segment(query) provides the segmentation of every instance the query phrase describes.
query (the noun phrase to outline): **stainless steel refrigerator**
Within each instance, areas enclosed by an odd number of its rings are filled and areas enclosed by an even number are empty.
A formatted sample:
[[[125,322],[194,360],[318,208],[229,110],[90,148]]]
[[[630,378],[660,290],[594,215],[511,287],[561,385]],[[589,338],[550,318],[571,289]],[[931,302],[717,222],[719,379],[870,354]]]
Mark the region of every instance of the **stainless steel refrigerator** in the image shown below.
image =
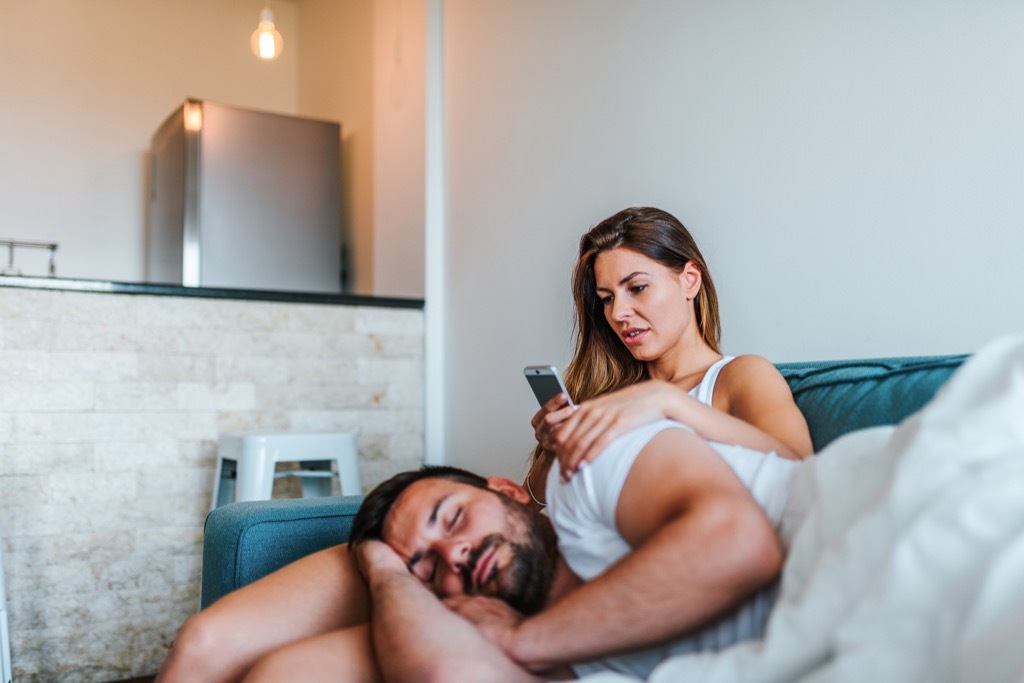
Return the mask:
[[[190,99],[170,115],[151,138],[151,195],[147,236],[147,281],[192,286],[338,293],[342,288],[340,204],[340,123],[255,111]]]

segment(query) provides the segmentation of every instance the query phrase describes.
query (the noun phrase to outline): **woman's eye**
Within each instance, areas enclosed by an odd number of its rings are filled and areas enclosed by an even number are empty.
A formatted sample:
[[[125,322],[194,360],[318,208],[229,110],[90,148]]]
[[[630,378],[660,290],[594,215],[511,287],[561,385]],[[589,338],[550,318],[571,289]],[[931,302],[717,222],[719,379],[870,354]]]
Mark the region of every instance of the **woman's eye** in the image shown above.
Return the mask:
[[[604,297],[601,297],[600,300],[603,306],[607,306],[611,304],[613,300],[613,296],[608,296]]]
[[[462,510],[460,507],[455,513],[452,518],[449,524],[449,530],[453,530],[455,528],[462,517]]]
[[[634,285],[630,290],[632,294],[636,295],[642,293],[647,287],[646,283],[641,285]]]

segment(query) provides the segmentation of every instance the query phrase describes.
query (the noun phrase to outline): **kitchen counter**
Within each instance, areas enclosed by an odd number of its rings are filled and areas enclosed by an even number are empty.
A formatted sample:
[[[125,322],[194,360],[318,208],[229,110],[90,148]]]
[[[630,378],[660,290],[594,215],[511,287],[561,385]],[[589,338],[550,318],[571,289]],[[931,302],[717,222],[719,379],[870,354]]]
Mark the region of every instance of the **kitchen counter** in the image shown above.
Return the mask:
[[[0,510],[11,639],[22,680],[70,680],[68,671],[86,671],[92,680],[122,679],[130,672],[156,672],[177,631],[198,605],[203,525],[211,504],[219,437],[225,433],[254,431],[337,432],[355,435],[362,483],[370,488],[396,473],[420,467],[424,460],[424,304],[418,300],[333,294],[198,288],[39,277],[0,276]]]
[[[423,309],[423,299],[361,295],[342,293],[297,292],[289,291],[195,287],[165,284],[116,282],[100,280],[57,278],[33,276],[0,276],[0,287],[9,287],[114,294],[147,295],[283,302],[419,309]]]

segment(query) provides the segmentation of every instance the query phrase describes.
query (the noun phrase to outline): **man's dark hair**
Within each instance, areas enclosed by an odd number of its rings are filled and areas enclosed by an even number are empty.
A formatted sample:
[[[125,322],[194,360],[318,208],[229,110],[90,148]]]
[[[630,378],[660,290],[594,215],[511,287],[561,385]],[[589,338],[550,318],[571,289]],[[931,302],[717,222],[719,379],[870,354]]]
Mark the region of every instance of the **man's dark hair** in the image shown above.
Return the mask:
[[[490,488],[485,478],[468,471],[455,467],[425,465],[421,469],[399,473],[379,485],[368,494],[362,503],[354,519],[350,535],[350,547],[367,540],[383,540],[383,527],[386,516],[404,491],[415,482],[432,478],[440,478],[484,489]]]

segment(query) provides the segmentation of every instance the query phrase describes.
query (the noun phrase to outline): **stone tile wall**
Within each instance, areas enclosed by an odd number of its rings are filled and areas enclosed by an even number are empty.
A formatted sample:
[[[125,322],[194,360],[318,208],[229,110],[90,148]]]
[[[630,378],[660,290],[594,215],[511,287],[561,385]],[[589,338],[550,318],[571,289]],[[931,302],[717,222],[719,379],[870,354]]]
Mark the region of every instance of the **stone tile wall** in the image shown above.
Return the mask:
[[[203,521],[210,505],[217,436],[222,432],[250,430],[347,431],[357,435],[363,488],[423,461],[423,323],[422,310],[0,288],[0,514],[15,681],[111,681],[156,673],[179,626],[197,608]]]

